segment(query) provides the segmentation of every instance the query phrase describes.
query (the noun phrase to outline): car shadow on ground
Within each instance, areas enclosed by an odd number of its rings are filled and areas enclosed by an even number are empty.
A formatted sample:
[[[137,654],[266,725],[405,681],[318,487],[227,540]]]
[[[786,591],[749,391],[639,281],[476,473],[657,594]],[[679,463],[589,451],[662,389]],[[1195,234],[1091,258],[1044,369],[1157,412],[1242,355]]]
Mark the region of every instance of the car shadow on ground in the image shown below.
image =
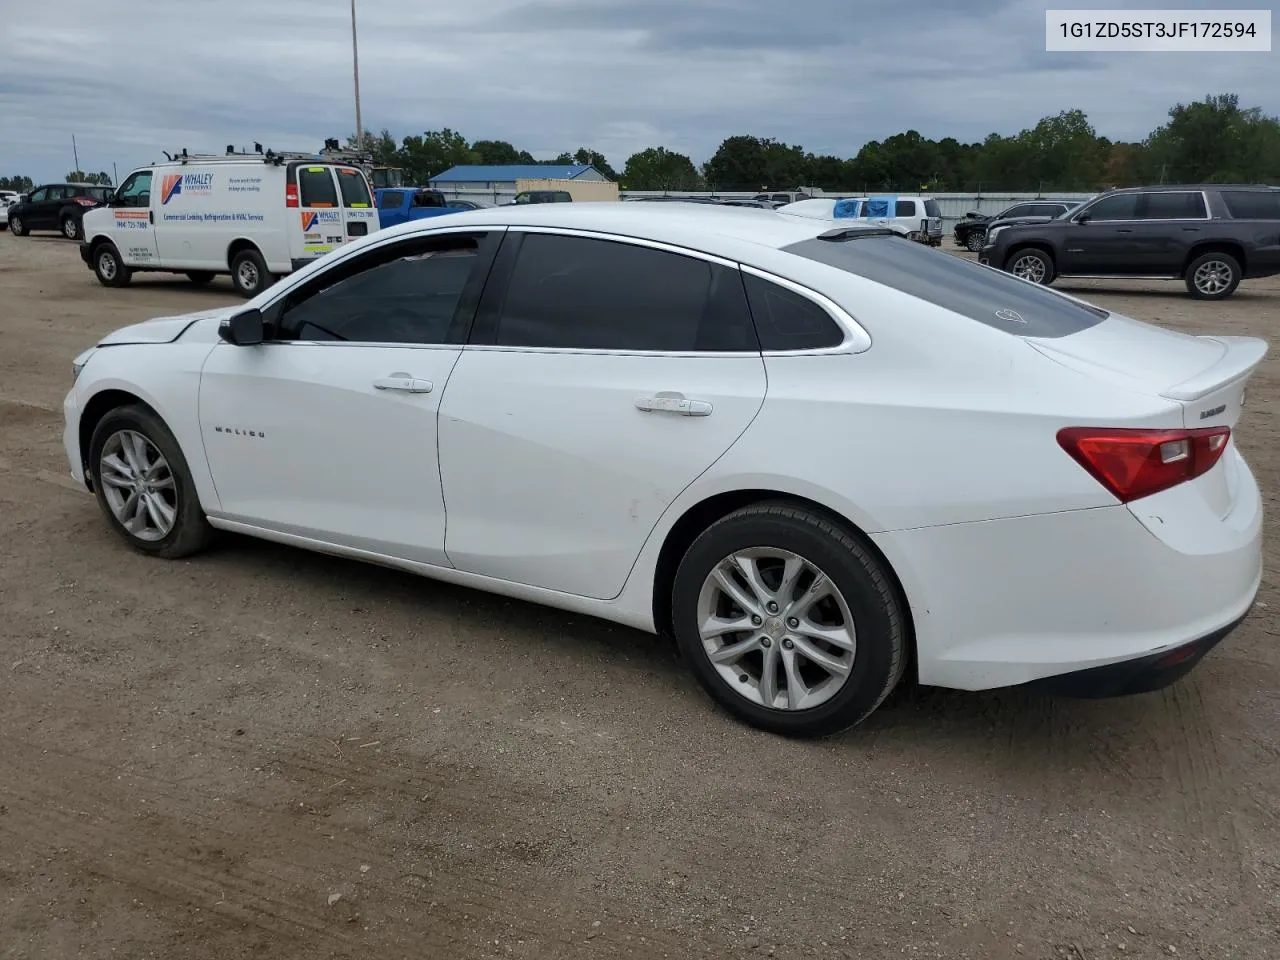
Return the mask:
[[[699,689],[671,640],[626,627],[358,561],[311,552],[248,537],[224,534],[218,547],[193,561],[235,571],[260,583],[276,577],[304,582],[308,592],[319,595],[341,593],[350,603],[367,609],[380,607],[408,617],[437,617],[484,640],[488,632],[507,641],[515,639],[524,647],[519,656],[582,662],[584,671],[603,661],[614,671],[643,673],[647,688],[679,702],[653,702],[653,710],[689,712],[689,723],[724,723],[740,727]],[[909,669],[907,677],[872,716],[854,729],[821,741],[809,741],[803,749],[847,751],[856,748],[880,751],[958,751],[965,762],[982,764],[989,760],[993,771],[1039,763],[1051,751],[1055,763],[1086,767],[1113,767],[1115,756],[1143,746],[1168,712],[1163,693],[1095,700],[1077,700],[1036,695],[1018,688],[974,692],[919,686]],[[749,737],[758,733],[741,726],[739,733]]]

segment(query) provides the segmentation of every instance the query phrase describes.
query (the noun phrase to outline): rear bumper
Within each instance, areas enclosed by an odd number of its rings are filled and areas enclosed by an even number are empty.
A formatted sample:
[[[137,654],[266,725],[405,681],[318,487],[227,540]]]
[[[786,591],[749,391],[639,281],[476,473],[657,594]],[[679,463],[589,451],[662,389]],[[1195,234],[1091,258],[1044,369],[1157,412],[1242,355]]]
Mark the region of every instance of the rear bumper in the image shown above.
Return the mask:
[[[1044,678],[1022,685],[1027,691],[1053,696],[1090,699],[1124,696],[1155,691],[1170,685],[1188,674],[1204,656],[1245,620],[1243,616],[1229,624],[1172,650],[1117,663]]]

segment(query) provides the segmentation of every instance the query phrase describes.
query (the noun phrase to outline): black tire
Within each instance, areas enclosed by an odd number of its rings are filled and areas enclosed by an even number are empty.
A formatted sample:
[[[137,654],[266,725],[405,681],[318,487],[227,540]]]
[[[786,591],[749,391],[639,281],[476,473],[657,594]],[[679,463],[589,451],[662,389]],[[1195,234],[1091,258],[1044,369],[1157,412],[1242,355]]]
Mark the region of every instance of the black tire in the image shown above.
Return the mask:
[[[246,299],[251,299],[271,285],[272,279],[264,259],[256,249],[245,249],[236,254],[231,263],[232,282],[236,290]]]
[[[979,252],[983,247],[985,240],[985,232],[975,230],[969,232],[966,237],[965,247],[971,252]]]
[[[69,214],[63,216],[60,225],[62,234],[64,238],[77,241],[82,239],[82,227],[81,222]]]
[[[734,716],[759,729],[792,737],[824,737],[856,725],[876,709],[900,681],[908,659],[908,631],[903,602],[889,574],[875,554],[859,537],[821,516],[787,503],[760,503],[733,512],[704,531],[688,549],[677,570],[672,591],[672,617],[676,641],[702,687]],[[841,593],[856,625],[856,645],[848,678],[829,699],[811,708],[790,710],[769,707],[748,699],[717,671],[705,650],[698,627],[698,604],[703,585],[717,565],[736,551],[759,547],[774,548],[794,553],[821,569]]]
[[[1022,276],[1022,278],[1041,285],[1050,285],[1056,277],[1056,270],[1052,257],[1046,252],[1038,248],[1025,247],[1014,251],[1005,259],[1004,271]],[[1029,275],[1019,272],[1020,265],[1025,265],[1023,268],[1030,273],[1035,269],[1030,265],[1032,260],[1039,264],[1039,275]]]
[[[26,227],[25,223],[20,216],[18,217],[10,216],[9,226],[15,236],[24,237],[28,235],[29,231]]]
[[[92,264],[95,275],[101,284],[108,287],[123,287],[129,284],[132,278],[132,272],[124,263],[116,246],[107,240],[94,247],[92,254]]]
[[[213,532],[200,505],[187,463],[178,443],[163,421],[152,410],[140,405],[130,405],[116,408],[107,413],[94,428],[88,452],[88,463],[97,500],[108,522],[125,541],[140,552],[168,559],[184,557],[203,549],[212,539]],[[109,439],[122,430],[132,431],[143,436],[164,458],[174,481],[172,504],[177,516],[171,529],[162,539],[150,540],[141,539],[125,527],[112,510],[102,478],[102,452]]]
[[[1242,277],[1242,270],[1238,261],[1231,255],[1221,252],[1212,251],[1200,255],[1191,261],[1184,275],[1184,280],[1189,293],[1194,299],[1214,301],[1227,299],[1236,291]],[[1203,269],[1213,276],[1207,276],[1197,279],[1197,274]]]
[[[211,282],[215,275],[213,271],[189,271],[185,274],[191,283],[198,286],[202,286]]]

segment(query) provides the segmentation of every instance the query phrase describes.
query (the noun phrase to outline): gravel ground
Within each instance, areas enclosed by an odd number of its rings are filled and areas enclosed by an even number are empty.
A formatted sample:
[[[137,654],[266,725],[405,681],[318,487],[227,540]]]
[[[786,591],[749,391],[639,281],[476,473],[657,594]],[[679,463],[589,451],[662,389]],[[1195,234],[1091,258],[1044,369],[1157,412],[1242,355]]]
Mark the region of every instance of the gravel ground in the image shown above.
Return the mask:
[[[324,958],[646,957],[1242,958],[1280,957],[1280,655],[1276,643],[1277,353],[1257,373],[1239,438],[1268,498],[1268,572],[1254,615],[1186,680],[1160,693],[1096,703],[904,688],[857,731],[819,744],[789,742],[737,726],[703,697],[662,642],[637,632],[362,565],[240,538],[184,563],[149,560],[124,548],[69,477],[59,437],[72,356],[110,329],[148,316],[235,301],[226,278],[199,292],[178,279],[140,277],[128,290],[101,289],[67,241],[0,234],[0,935],[0,958]],[[1280,313],[1280,281],[1250,282],[1226,304],[1196,303],[1175,283],[1064,282],[1066,288],[1116,310],[1182,330],[1270,336]]]

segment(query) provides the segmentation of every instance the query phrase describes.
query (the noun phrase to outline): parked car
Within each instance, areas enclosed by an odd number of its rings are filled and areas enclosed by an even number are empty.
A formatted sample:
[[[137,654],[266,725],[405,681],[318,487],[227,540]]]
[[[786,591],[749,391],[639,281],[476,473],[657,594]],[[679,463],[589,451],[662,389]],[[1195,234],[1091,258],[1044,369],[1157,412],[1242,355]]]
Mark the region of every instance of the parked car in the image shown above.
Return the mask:
[[[0,232],[8,229],[8,208],[12,203],[16,201],[19,195],[16,191],[4,190],[0,190]]]
[[[953,228],[954,241],[960,246],[975,252],[980,250],[991,222],[997,220],[1052,219],[1079,205],[1082,201],[1038,199],[1031,201],[1019,201],[990,216],[976,211],[969,211]]]
[[[455,213],[461,208],[449,205],[442,193],[436,190],[424,188],[405,187],[396,189],[379,189],[375,191],[379,220],[383,229],[407,222]]]
[[[279,155],[232,154],[208,157],[183,157],[132,171],[112,197],[108,208],[89,211],[85,216],[81,257],[103,285],[116,288],[128,284],[136,271],[183,272],[195,285],[209,282],[215,275],[230,273],[235,289],[247,299],[266,289],[277,277],[286,275],[350,241],[377,231],[380,225],[367,178],[359,168],[348,164],[286,159]]]
[[[108,524],[134,549],[166,559],[194,554],[223,529],[346,556],[673,635],[700,684],[724,707],[757,727],[798,736],[831,733],[868,716],[908,671],[923,684],[974,690],[1008,685],[1097,696],[1158,688],[1185,673],[1247,613],[1261,573],[1261,494],[1232,437],[1246,384],[1267,350],[1256,338],[1189,336],[1138,322],[871,227],[759,211],[592,203],[464,212],[359,238],[240,306],[142,322],[113,332],[74,359],[64,439],[72,475],[95,494]]]
[[[469,210],[484,209],[489,205],[479,201],[454,197],[446,198],[446,205],[454,209],[461,210]]]
[[[1048,222],[992,228],[980,253],[980,260],[1035,283],[1050,284],[1058,276],[1071,276],[1183,279],[1192,298],[1218,301],[1233,295],[1242,279],[1280,275],[1280,189],[1265,186],[1212,184],[1208,185],[1137,187],[1106,192],[1063,217]]]
[[[67,239],[79,239],[83,236],[82,221],[85,213],[106,203],[113,191],[109,186],[84,183],[56,183],[39,186],[8,207],[8,224],[15,236],[23,237],[36,230],[61,232]]]
[[[527,190],[517,193],[509,205],[516,205],[550,203],[573,202],[573,195],[567,190]]]
[[[941,217],[937,218],[936,224],[917,220],[915,214],[917,206],[913,197],[909,204],[894,198],[881,198],[823,196],[798,201],[775,208],[784,215],[840,221],[854,221],[870,226],[883,227],[914,240],[936,246],[941,243]],[[937,208],[936,201],[929,200],[932,207]],[[936,233],[931,233],[930,228],[936,229]],[[900,210],[904,215],[896,216]]]

